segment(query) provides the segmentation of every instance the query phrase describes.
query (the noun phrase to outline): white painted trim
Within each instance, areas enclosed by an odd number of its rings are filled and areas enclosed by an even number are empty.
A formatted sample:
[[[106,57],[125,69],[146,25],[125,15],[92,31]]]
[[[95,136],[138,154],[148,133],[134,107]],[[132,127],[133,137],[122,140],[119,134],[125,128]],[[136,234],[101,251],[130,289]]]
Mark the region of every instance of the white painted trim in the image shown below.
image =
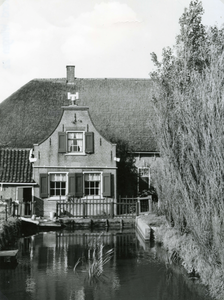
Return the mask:
[[[48,201],[53,201],[66,200],[66,196],[60,196],[62,197],[58,196],[54,196],[50,197],[44,199]]]
[[[30,187],[30,186],[37,185],[37,183],[12,183],[4,182],[0,182],[0,185],[3,185],[1,186],[6,185],[21,185],[25,186],[26,185]]]
[[[85,150],[85,131],[79,130],[66,130],[66,154],[64,155],[86,155]],[[82,133],[83,149],[82,153],[81,151],[79,152],[69,152],[68,149],[68,133]]]
[[[67,169],[117,169],[117,167],[113,167],[101,166],[47,166],[43,165],[45,166],[33,166],[33,168],[52,168]]]
[[[70,173],[68,172],[63,172],[57,171],[55,172],[48,172],[48,174],[61,174],[62,173],[68,175]]]
[[[86,174],[91,174],[92,172],[92,174],[96,173],[100,174],[100,195],[89,195],[83,197],[83,199],[92,199],[93,196],[94,196],[95,199],[98,199],[96,198],[101,199],[103,196],[103,172],[101,171],[83,171],[83,175]],[[83,191],[85,188],[85,177],[83,176]]]
[[[86,156],[86,153],[80,152],[81,153],[77,152],[67,152],[67,153],[63,155],[68,156],[70,155],[71,156]]]
[[[64,196],[52,196],[48,197],[48,199],[54,199],[59,198],[58,201],[59,199],[60,201],[60,197],[62,198],[63,197],[65,198],[68,193],[68,176],[69,172],[64,172],[57,171],[55,172],[48,172],[48,175],[55,174],[65,174],[66,176],[66,195]],[[48,196],[50,193],[50,176],[48,176]]]

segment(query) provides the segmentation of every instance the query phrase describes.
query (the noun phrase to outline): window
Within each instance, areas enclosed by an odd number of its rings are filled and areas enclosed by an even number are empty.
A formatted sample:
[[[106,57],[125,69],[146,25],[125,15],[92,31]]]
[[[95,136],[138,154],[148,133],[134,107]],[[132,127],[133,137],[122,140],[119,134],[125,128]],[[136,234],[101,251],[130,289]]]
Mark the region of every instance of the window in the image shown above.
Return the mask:
[[[149,178],[149,168],[147,167],[141,167],[143,168],[139,168],[139,173],[140,177],[145,177]]]
[[[101,174],[99,173],[90,173],[88,174],[84,174],[84,182],[85,192],[85,196],[94,195],[101,195]]]
[[[50,174],[50,197],[55,196],[65,196],[66,194],[66,189],[67,175],[62,173],[57,173],[55,174]]]
[[[140,192],[149,188],[150,182],[150,172],[148,167],[141,167],[143,168],[139,168],[139,192]]]
[[[66,132],[58,132],[58,153],[65,153],[71,155],[81,155],[90,154],[94,153],[94,134],[93,132],[75,131],[68,131]]]
[[[114,178],[111,173],[96,172],[92,171],[93,172],[68,173],[66,172],[62,173],[58,172],[41,173],[39,178],[40,192],[40,197],[43,198],[54,197],[59,198],[61,195],[62,199],[68,194],[75,197],[92,196],[98,196],[111,197],[113,196]]]
[[[67,148],[68,152],[83,152],[83,133],[81,132],[68,132],[67,137]]]

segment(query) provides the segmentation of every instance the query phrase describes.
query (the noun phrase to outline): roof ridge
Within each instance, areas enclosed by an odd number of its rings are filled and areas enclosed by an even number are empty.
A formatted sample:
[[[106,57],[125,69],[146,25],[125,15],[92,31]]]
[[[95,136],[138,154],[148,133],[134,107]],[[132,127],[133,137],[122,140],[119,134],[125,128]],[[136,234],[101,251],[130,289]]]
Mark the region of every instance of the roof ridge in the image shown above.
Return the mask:
[[[84,77],[86,78],[82,77],[78,78],[79,77],[75,77],[75,80],[122,80],[120,81],[126,80],[143,81],[151,81],[151,79],[146,77],[141,78],[127,77],[122,78],[120,77]],[[64,77],[62,78],[35,78],[30,81],[61,81],[66,82],[67,79]]]

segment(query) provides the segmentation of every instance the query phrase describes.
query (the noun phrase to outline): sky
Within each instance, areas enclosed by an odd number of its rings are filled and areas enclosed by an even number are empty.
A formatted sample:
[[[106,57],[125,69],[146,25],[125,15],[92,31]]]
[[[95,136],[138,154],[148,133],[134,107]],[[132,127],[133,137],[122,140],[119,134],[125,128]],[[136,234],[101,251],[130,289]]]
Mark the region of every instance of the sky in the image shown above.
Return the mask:
[[[66,65],[75,65],[75,76],[79,78],[149,78],[149,74],[153,69],[150,53],[155,52],[159,57],[164,47],[175,45],[175,38],[179,32],[179,19],[184,12],[184,8],[189,6],[190,0],[0,0],[0,56],[1,60],[0,69],[0,103],[29,81],[36,78],[59,78],[66,77]],[[224,0],[201,0],[205,11],[202,22],[206,25],[220,25],[224,23]]]

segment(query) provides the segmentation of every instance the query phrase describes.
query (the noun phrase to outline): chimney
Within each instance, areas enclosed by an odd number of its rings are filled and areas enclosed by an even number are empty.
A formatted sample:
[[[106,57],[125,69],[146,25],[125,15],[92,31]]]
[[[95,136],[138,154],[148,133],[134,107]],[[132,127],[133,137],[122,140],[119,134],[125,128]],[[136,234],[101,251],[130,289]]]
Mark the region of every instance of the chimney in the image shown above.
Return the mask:
[[[67,70],[67,84],[74,84],[75,82],[75,66],[66,66]]]

